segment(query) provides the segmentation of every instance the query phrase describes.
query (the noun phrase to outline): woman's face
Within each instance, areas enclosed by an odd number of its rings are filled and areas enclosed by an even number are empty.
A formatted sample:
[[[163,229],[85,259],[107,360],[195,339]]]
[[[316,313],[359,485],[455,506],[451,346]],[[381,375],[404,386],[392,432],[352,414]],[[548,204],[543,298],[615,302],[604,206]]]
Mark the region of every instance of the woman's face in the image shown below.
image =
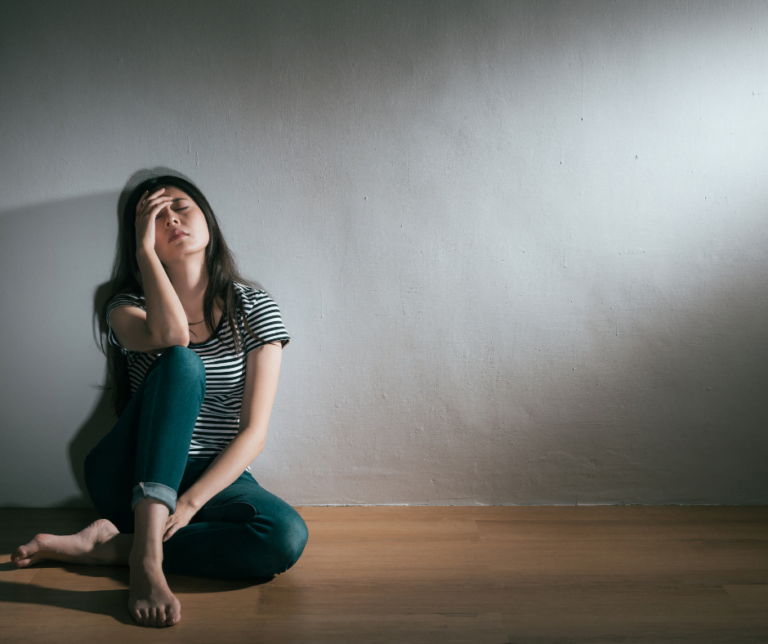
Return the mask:
[[[155,222],[155,250],[162,263],[166,265],[184,260],[191,255],[200,254],[204,257],[205,250],[210,240],[208,227],[204,214],[194,200],[178,188],[172,187],[166,187],[163,195],[172,197],[172,201],[157,214]]]

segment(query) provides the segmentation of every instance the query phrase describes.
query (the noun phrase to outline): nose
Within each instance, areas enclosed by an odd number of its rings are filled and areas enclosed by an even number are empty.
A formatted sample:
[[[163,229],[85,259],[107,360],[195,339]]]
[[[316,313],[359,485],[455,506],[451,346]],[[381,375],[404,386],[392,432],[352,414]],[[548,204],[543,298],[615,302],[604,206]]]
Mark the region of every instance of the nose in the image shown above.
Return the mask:
[[[170,226],[172,222],[177,222],[179,221],[174,211],[168,206],[166,210],[166,216],[165,218],[166,222],[166,226]]]

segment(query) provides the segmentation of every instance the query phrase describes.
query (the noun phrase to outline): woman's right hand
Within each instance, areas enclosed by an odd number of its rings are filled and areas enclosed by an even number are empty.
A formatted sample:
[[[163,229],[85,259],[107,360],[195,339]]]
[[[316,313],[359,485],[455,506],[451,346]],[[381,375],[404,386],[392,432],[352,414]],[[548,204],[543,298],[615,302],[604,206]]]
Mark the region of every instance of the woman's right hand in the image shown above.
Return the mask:
[[[147,191],[144,193],[137,204],[135,225],[137,250],[154,251],[155,245],[155,221],[158,214],[171,203],[172,197],[163,195],[165,188],[161,188],[150,195]]]

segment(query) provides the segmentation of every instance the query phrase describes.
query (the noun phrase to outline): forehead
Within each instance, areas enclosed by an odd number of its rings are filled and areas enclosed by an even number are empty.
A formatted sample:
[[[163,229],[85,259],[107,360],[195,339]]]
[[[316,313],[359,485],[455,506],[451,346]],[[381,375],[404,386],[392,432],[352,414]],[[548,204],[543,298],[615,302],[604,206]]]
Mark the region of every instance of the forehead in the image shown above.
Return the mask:
[[[185,192],[178,188],[171,186],[164,186],[164,195],[172,197],[174,201],[180,199],[185,199],[193,201]]]

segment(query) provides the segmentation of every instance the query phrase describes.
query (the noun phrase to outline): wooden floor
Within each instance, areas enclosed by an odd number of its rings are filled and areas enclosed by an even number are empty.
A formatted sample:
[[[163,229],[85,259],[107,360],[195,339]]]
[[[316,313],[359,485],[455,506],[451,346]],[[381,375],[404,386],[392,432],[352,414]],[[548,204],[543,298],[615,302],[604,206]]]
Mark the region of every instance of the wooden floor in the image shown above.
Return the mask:
[[[126,613],[128,568],[45,564],[19,571],[8,560],[13,549],[39,532],[74,532],[96,517],[87,510],[0,510],[0,643],[217,642],[404,642],[467,643],[610,642],[768,642],[768,508],[615,506],[611,507],[374,507],[298,508],[309,528],[310,539],[303,556],[292,570],[261,586],[169,575],[169,584],[182,603],[182,623],[162,631],[135,626]]]

